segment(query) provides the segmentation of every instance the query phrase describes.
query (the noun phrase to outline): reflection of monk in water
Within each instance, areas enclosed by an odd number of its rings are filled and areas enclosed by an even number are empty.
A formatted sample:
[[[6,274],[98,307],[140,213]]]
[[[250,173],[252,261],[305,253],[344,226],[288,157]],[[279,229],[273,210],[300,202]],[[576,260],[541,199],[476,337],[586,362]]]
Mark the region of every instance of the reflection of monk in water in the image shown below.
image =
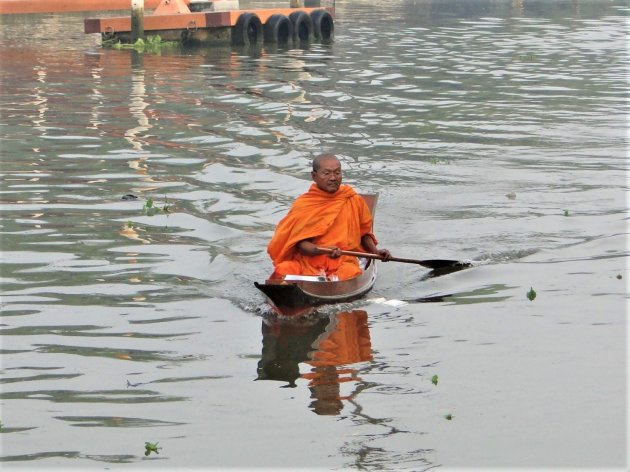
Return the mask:
[[[289,382],[285,387],[296,387],[295,381],[300,377],[299,363],[308,359],[308,353],[312,350],[312,346],[320,334],[324,332],[330,321],[328,317],[304,320],[300,324],[275,322],[270,324],[264,321],[262,326],[263,342],[262,357],[258,364],[258,380],[275,380]]]
[[[339,414],[343,406],[342,400],[350,398],[341,396],[339,387],[342,382],[356,381],[360,380],[355,369],[337,367],[344,365],[348,365],[372,359],[369,329],[367,323],[367,312],[360,310],[338,313],[334,319],[336,325],[326,335],[321,336],[317,343],[317,350],[308,354],[311,360],[306,362],[314,367],[310,372],[301,376],[310,380],[309,386],[313,400],[310,406],[316,413],[330,415]]]
[[[340,391],[340,383],[360,380],[355,369],[337,367],[372,360],[370,336],[367,321],[367,312],[359,310],[348,312],[341,312],[326,318],[317,319],[310,324],[295,325],[289,324],[263,325],[263,354],[258,366],[258,379],[281,380],[287,381],[289,387],[296,387],[295,381],[300,377],[309,380],[309,387],[313,401],[310,406],[316,414],[338,414],[343,408],[343,400],[350,397],[342,397]],[[299,375],[299,362],[305,362],[313,367],[311,372]]]

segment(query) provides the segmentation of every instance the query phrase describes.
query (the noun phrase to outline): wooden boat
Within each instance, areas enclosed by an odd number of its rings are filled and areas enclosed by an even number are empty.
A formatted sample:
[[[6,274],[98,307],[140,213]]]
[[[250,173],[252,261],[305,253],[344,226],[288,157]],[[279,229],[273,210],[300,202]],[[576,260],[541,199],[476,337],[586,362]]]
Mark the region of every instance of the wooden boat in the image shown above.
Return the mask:
[[[371,290],[376,280],[377,274],[376,260],[366,259],[363,272],[356,277],[347,280],[333,281],[317,280],[319,277],[297,276],[288,276],[284,279],[269,279],[264,283],[253,283],[257,288],[262,291],[273,308],[280,314],[286,316],[297,316],[307,314],[322,305],[349,302],[361,298]],[[361,194],[374,216],[378,196],[377,194]]]

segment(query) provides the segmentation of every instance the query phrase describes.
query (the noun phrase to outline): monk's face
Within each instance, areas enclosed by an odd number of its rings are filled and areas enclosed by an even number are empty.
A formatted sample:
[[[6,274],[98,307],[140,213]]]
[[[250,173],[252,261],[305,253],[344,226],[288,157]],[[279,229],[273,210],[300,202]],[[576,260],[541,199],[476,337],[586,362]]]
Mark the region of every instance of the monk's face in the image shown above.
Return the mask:
[[[342,182],[342,174],[340,161],[335,158],[328,159],[325,159],[321,162],[318,170],[311,173],[313,180],[319,189],[331,193],[335,193],[339,188]]]

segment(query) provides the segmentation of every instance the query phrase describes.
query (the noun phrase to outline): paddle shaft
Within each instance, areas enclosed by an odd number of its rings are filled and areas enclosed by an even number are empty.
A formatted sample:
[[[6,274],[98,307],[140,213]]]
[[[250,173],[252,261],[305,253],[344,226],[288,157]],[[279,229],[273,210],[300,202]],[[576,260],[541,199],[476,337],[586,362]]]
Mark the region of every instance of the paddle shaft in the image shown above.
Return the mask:
[[[436,269],[448,267],[456,267],[458,266],[465,267],[471,264],[453,260],[434,259],[428,260],[420,260],[395,257],[391,256],[388,260],[389,261],[405,263],[409,263],[421,265],[432,269]],[[378,254],[341,250],[341,254],[350,256],[361,257],[372,259],[383,260],[383,256]],[[333,249],[322,247],[317,248],[320,252],[327,253],[332,253]]]

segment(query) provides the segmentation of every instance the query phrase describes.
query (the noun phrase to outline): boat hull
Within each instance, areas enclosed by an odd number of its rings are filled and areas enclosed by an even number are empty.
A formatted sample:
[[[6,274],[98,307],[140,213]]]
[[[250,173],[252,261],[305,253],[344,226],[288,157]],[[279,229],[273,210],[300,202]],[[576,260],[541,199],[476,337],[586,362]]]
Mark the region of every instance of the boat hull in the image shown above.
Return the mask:
[[[362,273],[358,276],[347,280],[337,281],[288,281],[271,279],[262,284],[255,282],[255,286],[264,293],[268,301],[276,311],[285,316],[294,316],[308,313],[323,305],[350,302],[361,298],[372,289],[376,280],[377,272],[375,261],[370,261]]]

